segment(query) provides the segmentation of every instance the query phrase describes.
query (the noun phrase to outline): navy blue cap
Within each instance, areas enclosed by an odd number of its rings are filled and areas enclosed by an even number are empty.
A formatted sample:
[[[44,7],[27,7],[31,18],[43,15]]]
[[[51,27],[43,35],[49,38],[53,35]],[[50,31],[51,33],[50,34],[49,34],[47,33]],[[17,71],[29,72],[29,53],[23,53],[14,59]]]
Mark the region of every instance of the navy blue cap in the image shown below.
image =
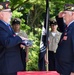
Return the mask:
[[[74,11],[74,4],[65,4],[64,9],[64,11]]]
[[[0,2],[0,11],[5,9],[9,9],[9,3],[10,5],[9,1],[5,1],[7,2]]]
[[[19,18],[16,18],[12,21],[12,25],[19,24],[20,26],[20,19]]]
[[[50,26],[53,25],[57,25],[57,22],[54,20],[50,20]]]

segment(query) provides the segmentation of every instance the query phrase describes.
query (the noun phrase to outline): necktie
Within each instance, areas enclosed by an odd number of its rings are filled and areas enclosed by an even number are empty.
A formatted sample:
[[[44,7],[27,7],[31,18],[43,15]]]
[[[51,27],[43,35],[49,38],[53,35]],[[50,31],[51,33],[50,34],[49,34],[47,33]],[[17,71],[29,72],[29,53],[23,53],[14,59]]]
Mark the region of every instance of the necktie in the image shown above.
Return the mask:
[[[64,35],[67,36],[67,31],[68,27],[66,25]]]
[[[11,30],[11,27],[9,23],[8,25],[7,25],[10,30]]]

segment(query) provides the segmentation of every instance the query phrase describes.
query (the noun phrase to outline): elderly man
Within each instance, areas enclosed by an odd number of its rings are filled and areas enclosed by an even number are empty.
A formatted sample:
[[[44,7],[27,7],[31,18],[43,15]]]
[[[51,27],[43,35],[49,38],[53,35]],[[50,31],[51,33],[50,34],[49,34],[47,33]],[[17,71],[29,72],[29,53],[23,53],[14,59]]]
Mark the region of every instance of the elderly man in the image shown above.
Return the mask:
[[[17,72],[20,71],[24,70],[24,67],[22,61],[20,52],[21,48],[20,47],[21,43],[24,38],[22,39],[18,36],[16,35],[12,29],[9,24],[11,19],[12,13],[11,14],[11,9],[9,9],[8,4],[9,6],[9,2],[1,2],[0,5],[0,75],[17,75]]]
[[[62,75],[74,75],[74,5],[66,4],[65,7],[64,11],[59,13],[59,17],[61,18],[62,16],[64,23],[61,23],[64,25],[60,26],[60,27],[64,28],[62,30],[63,33],[60,40],[56,53],[56,70]]]

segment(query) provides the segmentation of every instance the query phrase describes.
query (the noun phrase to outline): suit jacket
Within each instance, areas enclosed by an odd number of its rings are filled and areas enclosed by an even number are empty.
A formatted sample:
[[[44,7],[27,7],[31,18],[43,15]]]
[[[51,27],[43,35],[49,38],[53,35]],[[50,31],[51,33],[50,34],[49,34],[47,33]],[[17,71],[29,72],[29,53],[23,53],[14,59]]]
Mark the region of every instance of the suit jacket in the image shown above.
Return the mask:
[[[64,29],[66,26],[63,20],[63,18],[58,18],[60,17],[56,16],[56,19],[58,26],[59,29],[57,29],[61,32],[64,32]]]
[[[9,30],[8,26],[4,25],[6,24],[0,20],[0,73],[13,73],[18,71],[23,70],[24,67],[23,66],[20,54],[20,46],[19,45],[22,41],[22,39],[18,36],[15,35],[12,29],[10,32],[10,28]]]
[[[74,72],[74,22],[72,22],[66,30],[65,29],[60,40],[56,53],[56,70],[60,73],[64,75],[70,75],[71,72]]]

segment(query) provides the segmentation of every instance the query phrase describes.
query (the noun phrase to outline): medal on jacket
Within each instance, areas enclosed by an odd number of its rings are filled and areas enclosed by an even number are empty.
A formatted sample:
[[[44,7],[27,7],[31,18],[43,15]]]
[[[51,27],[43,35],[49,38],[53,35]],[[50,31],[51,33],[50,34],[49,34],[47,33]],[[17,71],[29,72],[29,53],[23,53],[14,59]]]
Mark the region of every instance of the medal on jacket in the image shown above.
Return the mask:
[[[61,40],[62,43],[63,40],[67,40],[68,36],[67,35],[67,28],[69,27],[66,27],[65,30],[65,32]]]
[[[64,33],[64,35],[61,40],[60,42],[64,41],[62,40],[67,40],[67,33]]]
[[[63,40],[67,40],[67,36],[65,36],[64,35]]]
[[[67,40],[67,31],[64,35],[62,40]]]

